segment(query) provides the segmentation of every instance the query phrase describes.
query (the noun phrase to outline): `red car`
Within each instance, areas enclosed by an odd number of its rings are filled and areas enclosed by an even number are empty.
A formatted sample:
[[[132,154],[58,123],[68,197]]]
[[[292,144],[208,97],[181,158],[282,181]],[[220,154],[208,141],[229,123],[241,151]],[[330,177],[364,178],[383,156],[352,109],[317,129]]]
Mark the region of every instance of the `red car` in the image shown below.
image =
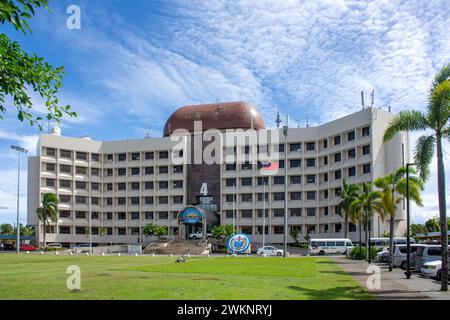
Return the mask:
[[[23,251],[34,251],[38,250],[38,248],[32,245],[23,243],[20,246],[20,250]]]

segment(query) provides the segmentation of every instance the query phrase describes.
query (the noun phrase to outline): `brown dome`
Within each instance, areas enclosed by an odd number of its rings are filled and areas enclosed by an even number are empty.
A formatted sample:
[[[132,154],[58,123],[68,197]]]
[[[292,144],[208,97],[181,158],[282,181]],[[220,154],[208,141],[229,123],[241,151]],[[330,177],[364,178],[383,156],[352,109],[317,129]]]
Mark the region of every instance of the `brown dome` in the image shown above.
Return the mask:
[[[265,124],[263,119],[254,106],[244,102],[227,102],[225,103],[194,105],[181,107],[172,114],[167,121],[164,127],[164,136],[169,136],[177,129],[184,129],[190,132],[194,132],[194,121],[202,121],[202,130],[213,129],[217,129],[221,130],[230,129],[248,129],[252,127],[256,130],[265,129]]]

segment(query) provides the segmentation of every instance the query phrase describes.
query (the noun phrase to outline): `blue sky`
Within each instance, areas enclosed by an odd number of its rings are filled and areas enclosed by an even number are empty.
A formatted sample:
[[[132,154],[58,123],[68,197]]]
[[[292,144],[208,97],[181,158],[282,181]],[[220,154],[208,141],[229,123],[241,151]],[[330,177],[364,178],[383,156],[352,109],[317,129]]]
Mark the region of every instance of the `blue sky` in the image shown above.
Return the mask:
[[[29,52],[35,52],[54,65],[66,66],[65,87],[60,93],[61,101],[71,105],[79,114],[78,119],[65,119],[61,126],[63,135],[79,137],[85,134],[96,140],[113,140],[143,137],[148,125],[151,136],[161,136],[166,118],[180,106],[190,104],[244,100],[257,106],[269,126],[273,126],[276,108],[305,124],[308,116],[311,126],[360,110],[360,91],[365,90],[367,102],[370,90],[375,90],[375,105],[385,108],[390,104],[394,112],[406,109],[424,109],[430,84],[435,73],[450,60],[450,7],[446,0],[388,1],[283,1],[275,0],[253,1],[178,1],[116,0],[104,1],[50,0],[51,14],[40,10],[31,22],[32,34],[23,35],[4,25],[0,25],[0,31],[17,41]],[[7,106],[8,111],[0,126],[0,222],[14,222],[15,216],[17,157],[8,149],[11,143],[20,143],[34,153],[39,130],[17,121],[15,110]],[[413,208],[414,220],[420,221],[437,214],[436,178],[432,175],[424,194],[425,208]],[[78,5],[81,9],[81,30],[69,30],[66,26],[68,5]],[[26,161],[22,161],[21,215],[26,223]],[[43,111],[41,100],[34,96],[37,114]],[[446,168],[450,167],[449,153],[450,147],[447,142]],[[435,162],[431,171],[435,174]]]

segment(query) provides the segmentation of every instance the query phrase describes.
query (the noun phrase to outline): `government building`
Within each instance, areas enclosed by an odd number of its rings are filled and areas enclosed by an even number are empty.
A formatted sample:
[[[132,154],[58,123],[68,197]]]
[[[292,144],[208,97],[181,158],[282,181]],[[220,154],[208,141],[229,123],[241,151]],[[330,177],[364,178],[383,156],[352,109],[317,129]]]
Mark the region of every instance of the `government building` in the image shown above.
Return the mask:
[[[255,107],[243,102],[231,102],[182,107],[174,112],[166,122],[162,137],[114,141],[94,141],[87,137],[79,138],[63,136],[59,128],[55,126],[50,134],[41,134],[37,147],[37,155],[28,158],[28,224],[38,226],[39,241],[43,242],[43,229],[35,214],[44,193],[55,193],[60,200],[58,219],[48,225],[45,241],[61,243],[67,247],[89,242],[90,237],[94,245],[144,243],[149,240],[141,233],[147,223],[168,226],[169,238],[184,239],[194,232],[208,230],[218,224],[234,224],[239,231],[250,235],[253,243],[262,243],[263,233],[266,243],[283,243],[286,185],[287,183],[288,233],[295,229],[300,230],[300,241],[304,241],[305,234],[315,238],[342,238],[344,234],[344,220],[339,213],[340,191],[344,178],[351,184],[372,181],[389,173],[406,163],[409,152],[408,133],[401,133],[387,143],[383,143],[381,136],[394,114],[379,108],[369,107],[339,119],[314,127],[267,128],[264,120]],[[389,221],[383,222],[375,213],[372,226],[372,237],[380,236],[389,231]],[[403,236],[405,229],[405,212],[400,205],[395,220],[396,236]],[[354,241],[359,239],[359,225],[348,222],[348,237]],[[184,213],[193,208],[202,214],[197,217]],[[289,235],[289,242],[295,241]]]

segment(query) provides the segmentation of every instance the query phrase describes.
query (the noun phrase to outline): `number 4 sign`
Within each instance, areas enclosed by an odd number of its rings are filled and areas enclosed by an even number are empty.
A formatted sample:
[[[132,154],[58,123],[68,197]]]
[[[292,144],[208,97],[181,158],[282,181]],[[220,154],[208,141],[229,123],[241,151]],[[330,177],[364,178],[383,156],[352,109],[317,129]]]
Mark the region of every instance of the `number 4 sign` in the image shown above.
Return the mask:
[[[207,183],[202,183],[201,189],[200,190],[200,194],[204,195],[204,196],[208,195],[208,190]]]

